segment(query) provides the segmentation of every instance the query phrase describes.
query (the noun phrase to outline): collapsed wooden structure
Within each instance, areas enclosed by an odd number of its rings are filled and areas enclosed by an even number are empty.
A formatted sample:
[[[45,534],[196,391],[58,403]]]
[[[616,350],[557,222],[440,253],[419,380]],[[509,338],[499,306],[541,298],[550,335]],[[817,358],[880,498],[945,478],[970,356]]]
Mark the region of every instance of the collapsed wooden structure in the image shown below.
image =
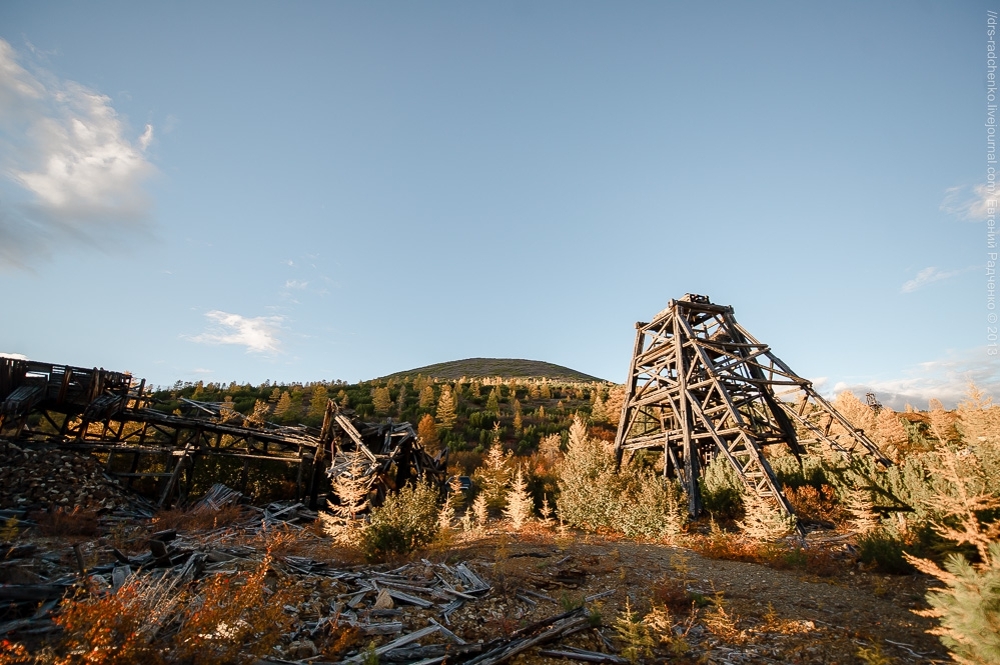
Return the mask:
[[[106,456],[106,470],[131,485],[136,479],[152,479],[156,483],[160,507],[168,505],[175,497],[189,495],[199,460],[234,458],[242,463],[239,491],[245,492],[251,464],[277,463],[297,466],[296,500],[309,495],[311,508],[316,509],[328,459],[333,463],[329,475],[336,474],[345,452],[360,450],[370,459],[371,486],[382,494],[419,475],[444,485],[444,462],[429,457],[420,446],[409,423],[363,424],[329,400],[321,429],[273,424],[237,413],[228,404],[183,400],[178,414],[157,410],[143,380],[137,382],[130,374],[11,358],[0,358],[0,439],[46,442]]]
[[[795,515],[764,453],[765,447],[784,444],[798,457],[806,445],[822,444],[847,457],[870,455],[886,467],[890,464],[874,443],[814,390],[811,382],[799,376],[736,322],[732,307],[712,303],[707,296],[689,294],[671,302],[648,323],[636,323],[637,332],[627,383],[623,410],[614,445],[619,465],[625,453],[642,449],[662,449],[664,475],[680,478],[689,498],[689,512],[696,517],[702,509],[699,481],[703,468],[718,455],[729,461],[749,491],[768,500],[786,514]]]
[[[432,457],[422,446],[412,425],[407,422],[357,423],[330,400],[324,427],[324,434],[329,429],[331,463],[326,472],[333,482],[342,475],[353,473],[352,467],[360,466],[361,475],[369,491],[368,502],[372,505],[380,505],[388,492],[402,487],[413,480],[421,479],[442,490],[446,479],[447,448]]]

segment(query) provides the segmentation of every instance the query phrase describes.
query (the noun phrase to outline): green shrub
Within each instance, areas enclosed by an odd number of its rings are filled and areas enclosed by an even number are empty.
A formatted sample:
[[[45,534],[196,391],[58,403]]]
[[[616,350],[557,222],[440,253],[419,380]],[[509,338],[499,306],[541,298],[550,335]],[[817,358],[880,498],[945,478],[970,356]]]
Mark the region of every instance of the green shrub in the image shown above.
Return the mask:
[[[603,442],[590,438],[581,419],[575,418],[570,430],[566,454],[559,467],[559,488],[558,511],[561,518],[570,525],[596,530],[613,524],[617,517],[618,500],[623,490],[620,476],[615,471],[615,455],[606,448]]]
[[[686,508],[682,493],[676,483],[665,479],[649,469],[643,468],[641,458],[615,472],[615,455],[603,442],[589,437],[582,422],[578,417],[570,429],[570,439],[566,455],[559,468],[559,496],[558,507],[561,518],[569,524],[593,530],[606,529],[622,532],[626,535],[654,538],[673,538],[681,533],[686,517]]]
[[[939,618],[941,625],[933,631],[949,649],[957,661],[965,663],[987,664],[1000,662],[1000,543],[990,543],[988,560],[977,567],[970,564],[965,557],[958,554],[951,555],[945,563],[946,574],[927,560],[913,559],[921,571],[935,576],[947,585],[945,589],[929,591],[926,598],[932,607],[925,615]]]
[[[944,611],[942,626],[949,631],[942,640],[955,653],[983,663],[1000,663],[1000,544],[994,542],[991,546],[991,558],[977,569],[971,566],[965,558],[957,554],[952,556],[946,564],[946,569],[956,577],[949,591],[938,593],[932,592],[928,594],[928,601],[935,607]]]
[[[874,564],[879,571],[891,574],[908,574],[913,572],[913,567],[904,557],[904,543],[899,539],[881,530],[875,530],[858,538],[858,544],[861,561],[870,564]]]
[[[790,453],[769,455],[768,460],[780,484],[784,487],[791,487],[798,488],[807,485],[819,490],[829,482],[823,467],[823,460],[820,455],[804,454],[799,458]]]
[[[687,517],[687,508],[684,495],[676,481],[666,480],[655,473],[647,471],[630,472],[625,468],[622,480],[626,487],[624,492],[619,495],[617,505],[617,520],[610,526],[615,526],[628,536],[640,536],[650,538],[667,538],[671,541],[682,533]]]
[[[383,505],[372,510],[369,524],[362,536],[362,542],[365,555],[370,559],[377,559],[392,554],[403,554],[431,542],[438,528],[438,493],[428,484],[421,482],[414,486],[406,486],[396,493],[389,495]]]
[[[743,500],[744,486],[732,464],[724,457],[720,455],[715,458],[704,470],[699,481],[702,498],[702,504],[705,509],[717,517],[725,519],[733,519],[741,514],[743,507]]]

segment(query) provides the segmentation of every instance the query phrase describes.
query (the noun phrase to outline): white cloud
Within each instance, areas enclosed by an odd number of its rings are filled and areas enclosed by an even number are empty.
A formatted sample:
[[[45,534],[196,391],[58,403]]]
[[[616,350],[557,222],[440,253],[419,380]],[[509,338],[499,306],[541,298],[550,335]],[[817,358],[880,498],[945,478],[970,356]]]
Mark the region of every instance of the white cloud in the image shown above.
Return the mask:
[[[210,344],[228,344],[244,346],[248,352],[261,353],[276,353],[280,351],[281,345],[279,334],[283,317],[279,316],[249,317],[213,310],[204,315],[213,323],[206,332],[188,339],[195,342]]]
[[[154,137],[152,125],[146,125],[141,135],[131,141],[128,129],[113,107],[109,97],[72,81],[62,80],[41,69],[29,71],[19,64],[17,54],[11,45],[0,38],[0,183],[4,206],[0,210],[0,265],[28,266],[31,257],[47,253],[53,244],[67,239],[95,242],[112,236],[111,229],[143,227],[148,221],[149,201],[142,185],[156,171],[145,155]]]
[[[919,271],[914,279],[909,280],[902,285],[901,292],[908,293],[915,291],[924,286],[931,283],[944,280],[960,274],[963,271],[944,271],[932,266],[923,269]]]
[[[22,354],[16,353],[12,353],[0,352],[0,358],[6,358],[18,360],[28,360],[28,357]]]
[[[308,284],[308,281],[292,280],[286,280],[285,287],[287,289],[297,289],[301,290],[307,288]]]
[[[1000,399],[1000,356],[986,356],[985,348],[978,348],[950,354],[944,358],[921,363],[902,372],[902,376],[885,379],[874,379],[862,382],[837,382],[831,390],[834,395],[847,389],[862,397],[868,391],[876,393],[880,402],[897,410],[902,410],[908,403],[919,409],[927,409],[928,399],[935,398],[941,400],[947,408],[952,408],[965,398],[970,381]]]
[[[989,208],[997,208],[996,192],[990,192],[985,184],[973,186],[959,186],[948,188],[945,192],[945,197],[940,206],[942,211],[962,219],[972,221],[985,221]]]

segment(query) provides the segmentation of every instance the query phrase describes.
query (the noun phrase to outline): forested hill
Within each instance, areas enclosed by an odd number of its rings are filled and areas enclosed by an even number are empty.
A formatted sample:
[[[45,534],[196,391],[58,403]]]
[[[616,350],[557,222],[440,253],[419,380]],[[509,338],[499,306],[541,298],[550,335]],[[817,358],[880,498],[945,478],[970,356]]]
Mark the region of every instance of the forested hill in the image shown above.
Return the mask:
[[[382,379],[423,376],[437,379],[456,380],[465,377],[469,379],[491,377],[516,378],[544,378],[556,381],[585,382],[603,381],[602,379],[562,366],[547,362],[521,359],[470,358],[466,359],[434,364],[395,373]]]

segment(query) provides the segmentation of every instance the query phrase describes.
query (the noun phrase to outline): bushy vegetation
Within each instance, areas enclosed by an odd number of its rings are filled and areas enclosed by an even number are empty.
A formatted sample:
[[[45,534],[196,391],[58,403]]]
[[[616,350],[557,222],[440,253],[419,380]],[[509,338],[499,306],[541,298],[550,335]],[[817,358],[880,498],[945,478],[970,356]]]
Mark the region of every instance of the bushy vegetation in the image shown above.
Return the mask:
[[[403,554],[430,543],[438,529],[438,492],[427,484],[420,483],[412,486],[407,486],[387,498],[383,505],[372,510],[367,527],[362,531],[361,538],[362,546],[369,559],[376,559],[395,554]]]
[[[170,578],[136,577],[114,593],[96,594],[64,601],[57,623],[64,629],[66,637],[55,663],[59,665],[96,664],[106,665],[143,663],[150,665],[161,663],[194,662],[210,664],[248,663],[268,654],[292,619],[282,608],[296,596],[292,586],[273,592],[264,584],[272,562],[268,556],[255,570],[243,573],[210,575],[197,584],[177,588]]]
[[[619,472],[613,452],[607,443],[589,436],[585,424],[578,417],[570,427],[567,451],[559,470],[559,514],[568,524],[594,530],[618,531],[630,536],[640,536],[654,538],[674,538],[680,534],[685,520],[686,503],[676,482],[665,479],[639,464],[628,465]]]

